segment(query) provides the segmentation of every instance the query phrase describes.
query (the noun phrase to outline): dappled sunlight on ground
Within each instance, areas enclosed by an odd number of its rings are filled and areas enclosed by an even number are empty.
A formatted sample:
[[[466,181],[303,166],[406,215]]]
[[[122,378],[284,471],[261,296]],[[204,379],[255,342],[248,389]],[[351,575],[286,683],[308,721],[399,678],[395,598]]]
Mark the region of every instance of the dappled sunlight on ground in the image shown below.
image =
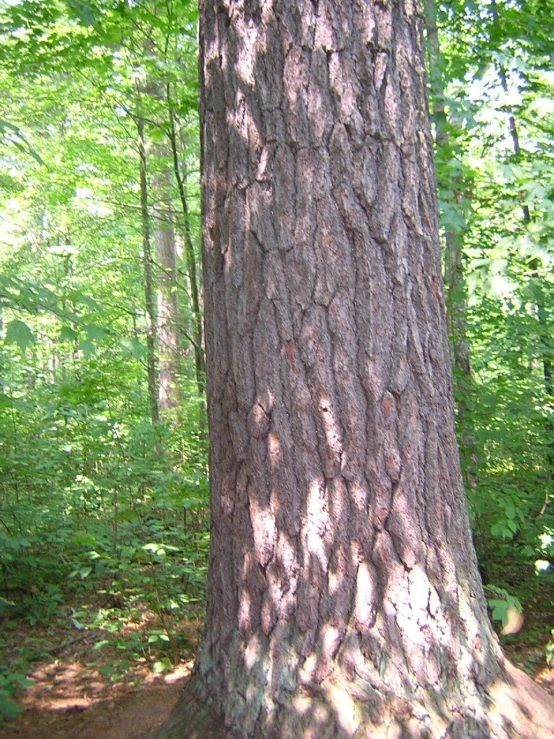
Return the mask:
[[[156,632],[154,615],[146,609],[125,621],[121,618],[117,632],[111,633],[102,628],[90,628],[85,631],[68,630],[66,619],[59,619],[57,623],[32,626],[23,621],[14,621],[5,634],[7,643],[5,657],[17,664],[18,659],[26,658],[28,665],[24,674],[34,682],[29,687],[20,689],[15,697],[25,711],[0,728],[0,737],[6,739],[140,739],[159,725],[167,717],[191,671],[201,623],[201,616],[173,622],[174,636],[179,638],[174,667],[167,663],[161,673],[155,670],[164,654],[174,653],[167,642],[148,643],[148,635]],[[132,632],[141,638],[124,649]]]
[[[155,675],[144,665],[135,666],[117,680],[106,679],[93,667],[88,667],[81,661],[65,661],[61,659],[48,663],[43,663],[29,673],[35,684],[24,691],[19,697],[25,711],[0,731],[2,739],[97,739],[140,739],[157,726],[166,718],[177,699],[192,666],[192,662],[183,663],[162,675]]]
[[[59,703],[53,702],[49,708],[29,708],[0,733],[3,739],[100,739],[141,739],[162,723],[169,714],[184,684],[183,679],[168,683],[161,679],[139,689],[130,689],[115,691],[113,696],[109,696],[88,706],[76,701],[66,707],[61,707]]]
[[[193,663],[182,664],[162,675],[155,675],[143,665],[136,665],[117,681],[112,681],[105,678],[93,667],[88,667],[81,662],[69,662],[58,661],[38,668],[30,672],[29,676],[35,684],[27,688],[20,702],[27,709],[34,709],[48,711],[83,710],[100,701],[112,699],[119,695],[149,687],[173,684],[189,675]]]

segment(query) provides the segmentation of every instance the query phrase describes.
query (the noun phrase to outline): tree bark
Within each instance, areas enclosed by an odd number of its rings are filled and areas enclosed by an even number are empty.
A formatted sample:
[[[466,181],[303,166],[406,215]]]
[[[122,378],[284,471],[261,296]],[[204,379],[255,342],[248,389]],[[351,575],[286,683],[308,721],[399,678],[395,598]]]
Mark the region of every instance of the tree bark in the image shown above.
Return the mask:
[[[444,311],[431,135],[427,109],[420,13],[410,1],[205,0],[201,4],[201,80],[204,270],[212,506],[212,542],[207,619],[195,668],[186,693],[159,737],[463,737],[554,736],[554,712],[546,695],[505,663],[488,619],[472,546],[455,436],[449,352]]]

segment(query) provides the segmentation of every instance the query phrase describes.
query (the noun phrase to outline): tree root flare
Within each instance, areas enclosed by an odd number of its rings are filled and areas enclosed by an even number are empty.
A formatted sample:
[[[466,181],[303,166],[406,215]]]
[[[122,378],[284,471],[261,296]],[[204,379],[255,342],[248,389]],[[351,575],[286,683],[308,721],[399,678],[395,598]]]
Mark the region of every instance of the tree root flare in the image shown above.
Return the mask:
[[[341,726],[335,718],[328,726],[315,725],[313,720],[316,711],[308,711],[302,716],[298,715],[291,721],[295,728],[293,737],[280,719],[276,723],[276,729],[269,734],[261,726],[227,729],[222,717],[218,716],[211,702],[205,698],[205,692],[193,676],[168,720],[149,739],[320,739],[330,737],[338,739],[554,739],[554,699],[527,675],[506,661],[500,676],[487,690],[488,703],[482,720],[471,719],[456,710],[450,717],[435,716],[435,720],[421,720],[410,714],[409,702],[394,700],[383,711],[378,725],[368,717],[353,732]]]

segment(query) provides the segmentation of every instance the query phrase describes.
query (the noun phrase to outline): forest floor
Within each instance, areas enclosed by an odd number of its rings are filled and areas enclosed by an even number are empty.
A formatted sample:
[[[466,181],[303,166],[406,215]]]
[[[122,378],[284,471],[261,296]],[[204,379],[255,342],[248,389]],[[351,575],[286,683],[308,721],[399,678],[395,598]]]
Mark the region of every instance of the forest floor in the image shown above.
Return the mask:
[[[190,672],[201,623],[199,619],[193,619],[180,626],[191,651],[183,655],[178,664],[157,675],[152,668],[153,657],[142,657],[133,661],[120,659],[116,642],[110,643],[98,650],[99,634],[97,630],[75,631],[63,630],[59,625],[37,628],[23,622],[13,625],[8,635],[7,648],[12,657],[25,645],[40,644],[43,656],[33,661],[26,673],[34,684],[18,690],[16,697],[24,711],[0,728],[1,739],[124,739],[142,739],[163,722],[176,702]],[[523,635],[518,638],[512,636],[504,646],[510,661],[534,676],[536,681],[554,696],[554,668],[546,666],[544,645],[533,639],[531,644]]]
[[[13,696],[24,710],[6,723],[0,723],[0,738],[8,739],[141,739],[162,723],[169,714],[191,670],[202,620],[193,617],[179,625],[179,653],[171,659],[160,657],[160,643],[155,644],[156,651],[137,653],[126,648],[120,631],[116,637],[100,629],[76,629],[69,618],[65,622],[47,625],[33,626],[22,620],[12,621],[9,629],[4,629],[4,647],[2,657],[12,664],[29,663],[24,675],[33,683],[19,688]],[[145,611],[143,620],[125,628],[138,636],[147,636],[151,627],[151,614]]]

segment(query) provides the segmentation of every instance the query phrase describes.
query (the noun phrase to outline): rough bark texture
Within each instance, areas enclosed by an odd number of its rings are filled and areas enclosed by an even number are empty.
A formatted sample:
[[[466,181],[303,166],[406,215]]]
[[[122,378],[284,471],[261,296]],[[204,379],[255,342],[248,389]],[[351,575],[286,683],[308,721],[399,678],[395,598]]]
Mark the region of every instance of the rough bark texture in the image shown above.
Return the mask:
[[[455,437],[449,355],[443,303],[435,192],[419,13],[410,0],[375,2],[368,0],[203,0],[201,34],[205,298],[211,455],[212,545],[207,622],[193,676],[183,701],[158,736],[291,738],[552,736],[554,714],[523,676],[510,678],[489,623],[471,541]],[[542,724],[531,724],[539,704],[543,709]],[[525,710],[513,700],[517,684]]]

